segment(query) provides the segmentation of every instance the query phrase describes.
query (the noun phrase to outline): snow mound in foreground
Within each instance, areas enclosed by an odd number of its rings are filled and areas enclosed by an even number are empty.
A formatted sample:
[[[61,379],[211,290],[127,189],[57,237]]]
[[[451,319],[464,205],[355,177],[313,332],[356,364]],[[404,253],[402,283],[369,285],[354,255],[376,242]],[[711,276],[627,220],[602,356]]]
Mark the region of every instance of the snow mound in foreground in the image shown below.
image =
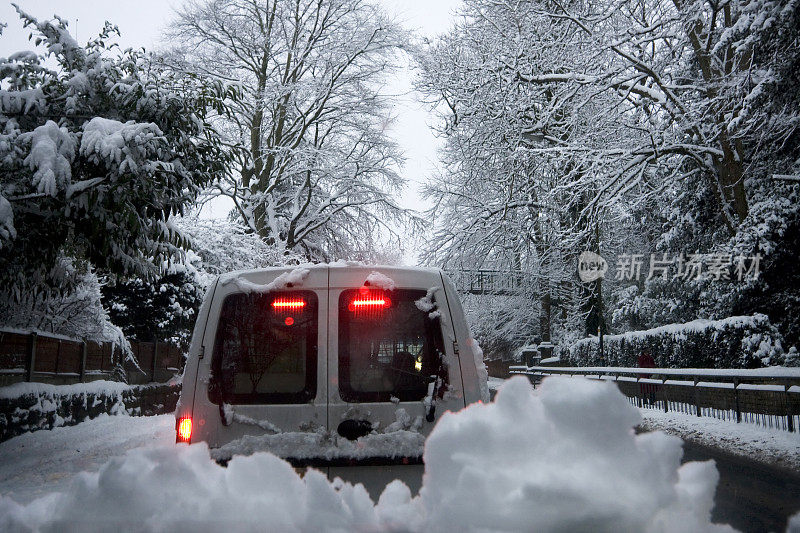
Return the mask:
[[[68,493],[52,494],[23,506],[7,498],[0,498],[0,530],[112,529],[122,525],[140,530],[319,531],[444,531],[467,530],[496,531],[714,531],[731,529],[708,522],[718,475],[712,462],[680,464],[681,440],[661,433],[634,435],[632,428],[639,420],[639,414],[611,384],[564,378],[548,378],[537,392],[520,376],[502,385],[493,404],[475,404],[457,413],[445,413],[425,444],[426,472],[420,494],[415,498],[401,481],[390,482],[375,505],[363,487],[336,480],[330,483],[322,473],[311,470],[302,479],[288,463],[266,452],[232,459],[226,469],[211,461],[205,444],[133,450],[110,461],[98,472],[77,475]]]
[[[493,404],[475,406],[443,417],[425,444],[426,477],[420,495],[427,523],[438,529],[495,529],[521,531],[701,531],[717,529],[709,521],[718,475],[713,462],[681,464],[681,439],[658,432],[635,435],[632,428],[641,420],[639,413],[612,384],[573,378],[547,378],[536,392],[524,378],[513,378],[500,387]]]

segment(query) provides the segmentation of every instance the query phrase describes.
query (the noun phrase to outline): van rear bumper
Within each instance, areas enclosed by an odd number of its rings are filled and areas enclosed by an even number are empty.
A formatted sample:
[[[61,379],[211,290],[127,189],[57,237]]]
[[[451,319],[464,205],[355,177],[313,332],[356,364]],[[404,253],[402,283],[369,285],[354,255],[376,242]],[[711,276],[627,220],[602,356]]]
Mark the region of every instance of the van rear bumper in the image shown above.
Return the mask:
[[[335,458],[331,459],[323,458],[291,458],[293,457],[281,458],[290,463],[295,469],[314,468],[320,469],[329,468],[375,467],[411,466],[418,465],[424,465],[422,456],[413,456],[411,457],[376,457],[360,458],[356,459],[352,458]],[[216,459],[217,463],[226,467],[230,459]]]
[[[293,466],[299,475],[303,475],[308,468],[313,468],[324,473],[330,481],[339,478],[354,485],[359,483],[363,485],[375,503],[387,485],[395,480],[400,480],[408,486],[411,492],[412,496],[416,496],[421,488],[424,471],[424,464],[421,457],[376,457],[365,459],[337,459],[333,460],[317,459],[300,459],[285,458]],[[217,462],[226,467],[230,459],[217,459]]]
[[[360,466],[356,467],[331,467],[321,470],[327,474],[329,480],[333,481],[337,477],[354,485],[358,483],[363,485],[374,502],[377,502],[386,486],[394,480],[400,480],[409,487],[412,497],[417,495],[422,485],[422,480],[424,472],[424,464],[411,465]]]
[[[312,467],[317,468],[340,467],[350,467],[373,466],[377,467],[396,466],[423,465],[423,460],[421,456],[415,457],[374,457],[354,459],[350,458],[336,458],[332,459],[318,458],[305,458],[301,459],[293,458],[285,458],[293,467],[298,468]]]

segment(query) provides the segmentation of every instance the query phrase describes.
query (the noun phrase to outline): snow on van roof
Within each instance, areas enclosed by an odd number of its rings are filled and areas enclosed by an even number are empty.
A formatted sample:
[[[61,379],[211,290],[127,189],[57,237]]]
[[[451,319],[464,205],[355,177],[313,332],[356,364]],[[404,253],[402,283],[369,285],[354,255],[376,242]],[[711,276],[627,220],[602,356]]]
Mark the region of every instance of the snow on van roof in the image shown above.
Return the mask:
[[[218,277],[219,282],[224,285],[230,283],[236,278],[243,278],[250,275],[268,273],[277,273],[290,272],[299,268],[310,270],[328,266],[327,265],[310,263],[305,263],[298,265],[294,265],[271,267],[267,267],[252,269],[236,270],[220,274]]]
[[[440,276],[444,273],[439,268],[408,266],[371,265],[360,262],[340,260],[332,263],[307,263],[294,266],[272,267],[234,271],[222,274],[218,278],[220,284],[224,286],[233,283],[244,292],[265,292],[286,288],[287,284],[300,285],[311,270],[332,268],[356,271],[370,271],[366,278],[370,285],[389,290],[396,288],[396,284],[390,276],[394,273],[416,273]],[[278,277],[270,283],[264,284],[255,283],[247,279],[270,273],[278,273]],[[284,277],[285,273],[289,277]]]
[[[357,270],[359,269],[368,270],[376,272],[381,272],[385,275],[391,276],[394,273],[419,273],[432,274],[438,276],[442,274],[442,270],[434,267],[409,266],[364,264],[366,263],[347,261],[339,261],[325,265],[332,268]]]
[[[230,283],[236,284],[237,288],[245,292],[267,292],[275,290],[280,290],[292,285],[296,286],[301,285],[310,272],[310,269],[305,267],[297,267],[293,269],[285,271],[271,282],[266,284],[260,284],[251,282],[240,275],[232,273],[220,278],[220,283],[224,286]]]
[[[367,277],[363,285],[367,285],[387,290],[394,290],[396,286],[394,280],[384,274],[377,271],[373,270]]]
[[[442,269],[434,267],[390,265],[369,264],[358,261],[349,261],[339,260],[331,263],[302,263],[297,265],[275,266],[231,271],[219,275],[220,280],[224,281],[228,278],[253,274],[273,272],[284,272],[299,268],[303,268],[311,270],[316,269],[335,268],[340,269],[384,271],[409,272],[421,272],[435,274],[441,273]]]

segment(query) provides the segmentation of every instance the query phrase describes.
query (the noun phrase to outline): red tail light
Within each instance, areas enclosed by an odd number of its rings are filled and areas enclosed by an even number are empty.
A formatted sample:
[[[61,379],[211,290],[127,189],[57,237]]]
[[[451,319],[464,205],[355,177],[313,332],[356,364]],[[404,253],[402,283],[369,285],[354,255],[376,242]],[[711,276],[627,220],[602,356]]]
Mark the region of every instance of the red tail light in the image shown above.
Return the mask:
[[[192,418],[180,418],[177,422],[176,427],[177,433],[176,442],[181,443],[179,442],[191,443],[192,427]]]
[[[286,311],[302,309],[306,306],[306,302],[302,299],[280,298],[272,302],[273,309],[277,311],[282,310],[286,310]]]

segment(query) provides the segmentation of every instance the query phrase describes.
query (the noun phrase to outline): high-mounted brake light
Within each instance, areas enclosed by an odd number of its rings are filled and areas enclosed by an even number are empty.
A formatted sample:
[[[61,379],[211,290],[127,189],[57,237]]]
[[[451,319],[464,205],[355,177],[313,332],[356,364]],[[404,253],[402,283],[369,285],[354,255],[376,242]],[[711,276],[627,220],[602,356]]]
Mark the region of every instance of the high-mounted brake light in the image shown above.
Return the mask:
[[[348,307],[350,311],[365,310],[369,310],[369,311],[387,308],[391,307],[391,300],[387,297],[376,297],[372,298],[358,298],[351,301]]]
[[[178,421],[176,426],[177,432],[176,442],[190,443],[191,439],[192,431],[192,418],[180,418]]]
[[[272,302],[272,305],[275,310],[292,310],[301,309],[305,307],[306,303],[303,299],[288,299],[282,298],[276,300]]]

